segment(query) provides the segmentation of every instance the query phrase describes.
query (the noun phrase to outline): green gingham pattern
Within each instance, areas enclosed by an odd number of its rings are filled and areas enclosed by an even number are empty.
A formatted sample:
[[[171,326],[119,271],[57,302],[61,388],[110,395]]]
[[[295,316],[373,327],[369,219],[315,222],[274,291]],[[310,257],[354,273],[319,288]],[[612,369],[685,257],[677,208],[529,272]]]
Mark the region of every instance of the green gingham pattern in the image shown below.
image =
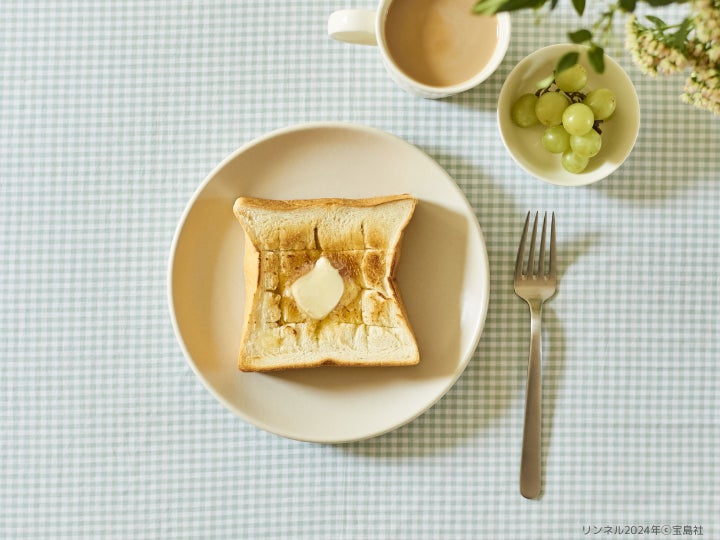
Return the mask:
[[[501,68],[481,87],[449,100],[427,101],[404,94],[385,75],[377,50],[335,43],[326,36],[326,18],[335,8],[375,6],[371,0],[207,1],[9,1],[2,2],[0,23],[0,538],[59,539],[77,538],[530,539],[617,538],[631,526],[648,526],[649,538],[675,534],[720,539],[720,241],[720,120],[681,103],[682,77],[652,80],[641,75],[617,42],[609,50],[631,74],[640,96],[643,128],[630,160],[611,177],[591,187],[568,189],[537,182],[516,166],[503,148],[495,123],[495,104],[502,81],[516,62],[536,48],[564,40],[566,32],[580,25],[565,5],[550,19],[537,22],[533,13],[513,14],[513,40]],[[203,388],[183,358],[169,322],[165,278],[171,238],[183,208],[202,179],[222,158],[246,142],[277,127],[324,120],[357,122],[392,132],[428,152],[456,179],[475,209],[487,241],[492,273],[490,311],[478,351],[455,387],[427,413],[401,429],[373,440],[338,446],[292,442],[259,430],[231,415]],[[540,501],[525,501],[517,491],[529,328],[527,308],[512,292],[511,271],[524,215],[530,209],[557,212],[561,293],[545,309],[544,495]]]

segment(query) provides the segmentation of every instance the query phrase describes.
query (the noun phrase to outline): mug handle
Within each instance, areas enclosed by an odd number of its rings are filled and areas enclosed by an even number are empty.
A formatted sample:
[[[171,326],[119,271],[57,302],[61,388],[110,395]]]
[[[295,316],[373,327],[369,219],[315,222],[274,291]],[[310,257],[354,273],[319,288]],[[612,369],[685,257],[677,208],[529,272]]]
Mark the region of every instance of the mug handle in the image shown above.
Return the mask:
[[[328,32],[329,36],[336,40],[354,44],[367,45],[377,45],[377,39],[375,31],[375,26],[376,12],[368,10],[347,9],[333,12],[328,19]]]

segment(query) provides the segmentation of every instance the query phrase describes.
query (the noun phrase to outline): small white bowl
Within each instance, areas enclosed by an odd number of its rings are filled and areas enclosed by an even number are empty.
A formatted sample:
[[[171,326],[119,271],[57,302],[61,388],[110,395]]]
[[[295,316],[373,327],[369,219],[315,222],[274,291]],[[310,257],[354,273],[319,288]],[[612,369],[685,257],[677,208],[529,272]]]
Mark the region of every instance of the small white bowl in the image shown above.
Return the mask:
[[[596,182],[612,174],[628,157],[635,143],[639,131],[640,113],[638,96],[630,79],[622,68],[606,54],[604,72],[600,75],[588,64],[586,53],[588,47],[571,44],[557,44],[540,49],[523,59],[511,72],[501,88],[498,104],[498,123],[502,139],[511,156],[521,168],[540,179],[553,184],[565,186],[580,186]],[[585,91],[607,86],[615,93],[617,100],[616,110],[612,117],[601,124],[603,147],[599,154],[592,158],[586,170],[579,174],[569,173],[562,167],[559,154],[551,154],[542,147],[541,138],[545,128],[541,125],[525,128],[518,127],[511,120],[510,111],[515,100],[524,93],[534,93],[537,89],[536,84],[551,75],[559,59],[566,53],[577,50],[580,54],[579,62],[587,69],[588,81]]]

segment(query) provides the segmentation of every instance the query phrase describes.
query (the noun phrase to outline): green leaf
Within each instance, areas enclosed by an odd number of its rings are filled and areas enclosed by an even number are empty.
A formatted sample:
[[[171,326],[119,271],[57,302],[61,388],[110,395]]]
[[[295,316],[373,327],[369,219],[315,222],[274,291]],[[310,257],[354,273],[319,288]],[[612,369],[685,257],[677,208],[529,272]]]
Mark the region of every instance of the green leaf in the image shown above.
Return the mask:
[[[513,11],[525,9],[529,8],[536,9],[544,5],[547,0],[509,0],[503,5],[504,11]]]
[[[582,16],[584,12],[586,1],[587,0],[572,0],[572,3],[576,11],[579,16]]]
[[[554,10],[555,9],[557,5],[559,0],[551,0],[550,10]]]
[[[559,73],[571,67],[577,63],[579,58],[579,52],[569,52],[562,56],[557,63],[555,71]]]
[[[547,0],[479,0],[472,9],[473,14],[492,15],[499,12],[506,12],[526,9],[537,8],[543,5]]]
[[[605,68],[604,57],[604,49],[596,44],[593,44],[588,51],[587,55],[589,62],[593,68],[597,73],[603,73]]]
[[[593,40],[592,39],[592,32],[586,29],[581,29],[574,32],[568,33],[568,37],[573,43],[578,44]]]
[[[634,12],[635,8],[636,8],[637,0],[619,0],[619,4],[622,10],[628,13],[630,13]]]
[[[684,53],[686,51],[687,39],[688,35],[692,29],[692,22],[690,18],[685,18],[681,24],[676,32],[672,35],[671,44],[674,48]]]
[[[667,6],[668,5],[675,3],[683,3],[683,1],[681,0],[644,0],[647,4],[653,7]]]
[[[473,14],[488,15],[492,15],[501,10],[502,5],[506,3],[506,0],[479,0],[474,6],[472,10]]]
[[[659,18],[655,16],[651,15],[646,15],[646,19],[654,24],[657,29],[661,31],[667,28],[668,26],[666,23]]]

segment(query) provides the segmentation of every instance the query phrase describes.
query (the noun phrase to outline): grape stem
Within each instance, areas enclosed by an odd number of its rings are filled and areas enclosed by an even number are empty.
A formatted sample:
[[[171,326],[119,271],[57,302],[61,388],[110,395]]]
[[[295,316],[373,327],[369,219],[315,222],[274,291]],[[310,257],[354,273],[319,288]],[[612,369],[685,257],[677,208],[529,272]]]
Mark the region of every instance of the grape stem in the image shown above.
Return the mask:
[[[586,97],[584,93],[579,91],[573,92],[566,92],[557,87],[555,79],[553,79],[547,86],[536,91],[535,96],[539,97],[544,94],[550,92],[556,92],[561,93],[567,97],[570,100],[571,104],[583,102]],[[601,125],[603,121],[601,120],[594,120],[593,128],[598,134],[602,134]]]

